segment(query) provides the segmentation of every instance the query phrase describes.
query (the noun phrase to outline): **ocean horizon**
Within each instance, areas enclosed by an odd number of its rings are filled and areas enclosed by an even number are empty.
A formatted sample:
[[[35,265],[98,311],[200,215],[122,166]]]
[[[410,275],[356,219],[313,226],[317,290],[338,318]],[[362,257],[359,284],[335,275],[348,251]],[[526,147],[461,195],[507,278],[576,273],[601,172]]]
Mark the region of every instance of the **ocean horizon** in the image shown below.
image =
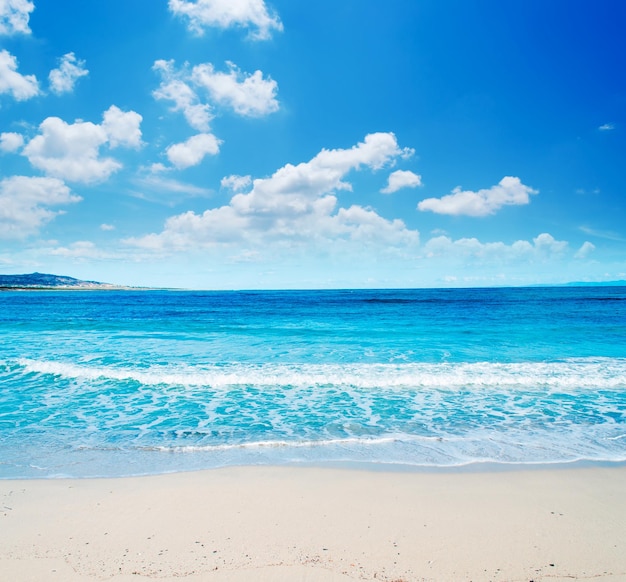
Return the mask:
[[[2,291],[0,302],[0,478],[108,477],[165,473],[235,465],[335,463],[385,467],[444,468],[483,464],[626,463],[626,286],[561,286],[506,288],[230,291],[159,290],[55,291]]]

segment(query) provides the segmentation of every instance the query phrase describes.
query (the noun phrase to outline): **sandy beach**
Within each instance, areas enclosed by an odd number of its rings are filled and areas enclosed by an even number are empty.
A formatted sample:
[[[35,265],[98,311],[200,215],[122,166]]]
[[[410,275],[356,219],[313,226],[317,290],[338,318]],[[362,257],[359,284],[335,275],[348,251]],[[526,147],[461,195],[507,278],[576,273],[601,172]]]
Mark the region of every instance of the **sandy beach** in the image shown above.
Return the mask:
[[[239,467],[200,472],[117,479],[0,481],[0,579],[13,581],[174,580],[241,581],[439,580],[508,581],[592,579],[618,581],[626,578],[626,467],[437,472],[392,472],[303,467]]]

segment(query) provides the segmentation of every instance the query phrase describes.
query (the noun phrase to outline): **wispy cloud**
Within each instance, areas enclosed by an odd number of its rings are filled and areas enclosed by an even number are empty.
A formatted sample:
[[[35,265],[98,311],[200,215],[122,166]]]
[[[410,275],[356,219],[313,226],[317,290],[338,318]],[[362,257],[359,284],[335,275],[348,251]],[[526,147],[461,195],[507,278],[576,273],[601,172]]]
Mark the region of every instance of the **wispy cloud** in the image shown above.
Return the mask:
[[[583,232],[588,235],[593,236],[604,239],[619,242],[626,242],[626,238],[621,234],[610,231],[596,229],[585,226],[580,226],[579,229]]]
[[[130,196],[162,205],[172,207],[189,198],[210,197],[214,192],[210,189],[199,187],[195,185],[172,179],[156,174],[149,174],[134,179],[133,183],[136,188],[128,192]]]
[[[602,125],[597,128],[601,131],[610,131],[615,129],[615,125],[612,123],[606,123]]]

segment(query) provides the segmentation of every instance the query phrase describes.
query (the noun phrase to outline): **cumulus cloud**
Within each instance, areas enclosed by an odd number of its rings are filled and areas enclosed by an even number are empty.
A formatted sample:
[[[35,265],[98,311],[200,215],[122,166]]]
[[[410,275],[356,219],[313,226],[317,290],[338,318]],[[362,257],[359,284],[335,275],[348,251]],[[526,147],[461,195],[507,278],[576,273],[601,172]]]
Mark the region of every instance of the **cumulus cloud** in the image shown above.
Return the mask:
[[[615,129],[615,125],[612,123],[606,123],[598,127],[598,129],[601,131],[610,131]]]
[[[388,246],[418,245],[419,235],[417,231],[409,230],[401,220],[388,220],[378,215],[374,210],[356,205],[337,209],[337,190],[351,190],[351,184],[345,180],[348,173],[364,167],[375,170],[392,163],[407,151],[399,148],[395,136],[390,133],[367,134],[364,141],[348,149],[323,150],[310,160],[297,165],[287,164],[267,178],[261,178],[251,181],[233,176],[225,179],[222,185],[236,189],[228,205],[208,210],[201,214],[187,212],[167,219],[163,232],[127,240],[128,244],[154,250],[182,250],[223,243],[239,243],[262,244],[274,241],[296,243],[306,241],[320,242],[337,241],[381,242]],[[246,192],[237,191],[247,182],[250,191]]]
[[[34,75],[22,75],[17,71],[18,67],[17,59],[6,50],[0,50],[0,94],[10,94],[18,101],[27,100],[40,94],[38,81]]]
[[[0,35],[10,35],[18,33],[25,34],[30,34],[29,22],[30,14],[35,8],[33,2],[29,0],[0,0]]]
[[[213,115],[213,106],[217,105],[231,109],[238,115],[252,117],[267,115],[278,110],[279,104],[276,98],[278,87],[276,82],[258,70],[251,74],[243,72],[232,62],[228,62],[228,72],[216,71],[212,63],[203,63],[190,70],[187,65],[177,69],[173,60],[157,60],[152,68],[161,75],[162,80],[160,85],[153,93],[154,99],[174,102],[171,110],[182,112],[191,127],[204,133],[208,132]],[[199,91],[203,94],[204,100],[199,95]]]
[[[107,223],[103,223],[100,225],[100,229],[103,231],[111,231],[115,230],[115,226]]]
[[[253,28],[249,34],[251,38],[261,40],[270,38],[273,30],[282,31],[283,27],[277,15],[269,10],[263,0],[169,0],[169,9],[174,14],[188,20],[188,29],[196,34],[201,35],[206,27],[228,28],[237,27]]]
[[[502,207],[506,205],[524,205],[530,203],[530,196],[539,192],[525,185],[516,177],[506,176],[496,185],[488,189],[482,189],[477,192],[469,191],[464,191],[459,187],[455,188],[452,193],[441,198],[429,198],[419,202],[418,207],[419,211],[430,211],[440,214],[473,216],[477,217],[493,214]]]
[[[185,71],[176,71],[174,67],[174,61],[156,60],[152,68],[161,75],[162,81],[158,89],[153,92],[154,99],[171,101],[174,103],[172,110],[182,112],[190,126],[199,131],[207,132],[212,118],[211,107],[205,103],[201,103],[195,90],[186,79]]]
[[[17,133],[10,132],[0,133],[0,151],[6,153],[10,153],[15,152],[21,148],[24,143],[24,139],[22,135]]]
[[[531,241],[519,240],[508,245],[503,242],[496,242],[484,243],[475,238],[465,238],[454,240],[447,236],[439,236],[431,238],[424,246],[424,255],[427,259],[440,257],[449,258],[503,260],[528,259],[539,259],[560,256],[566,251],[569,244],[565,241],[558,241],[548,233],[541,233]]]
[[[78,202],[81,198],[72,194],[69,189],[62,181],[55,178],[14,176],[0,180],[0,237],[21,239],[36,233],[43,226],[63,211],[53,211],[46,207],[68,204]]]
[[[596,248],[594,244],[586,240],[577,251],[574,256],[575,258],[580,259],[586,259]]]
[[[258,70],[251,74],[241,72],[234,63],[228,62],[229,72],[216,71],[211,63],[202,64],[193,68],[191,77],[196,86],[204,88],[214,102],[230,107],[238,114],[245,116],[261,116],[277,111],[279,106],[276,96],[278,86],[276,82],[269,77],[264,79],[262,71]]]
[[[107,137],[106,133],[101,126],[90,122],[77,122],[73,124],[69,124],[57,117],[48,117],[40,125],[40,134],[32,139],[24,148],[23,153],[29,160],[32,165],[49,175],[77,182],[90,182],[104,180],[121,167],[120,163],[110,158],[99,158],[99,148],[106,143]]]
[[[388,185],[381,190],[382,193],[389,194],[393,193],[403,188],[414,188],[422,185],[421,176],[409,171],[398,170],[391,173],[388,178]]]
[[[166,154],[170,162],[179,169],[197,165],[203,160],[206,155],[216,155],[219,151],[220,141],[213,135],[204,133],[193,136],[183,143],[174,144],[166,149]]]
[[[54,94],[59,95],[73,91],[76,81],[81,77],[88,75],[89,71],[85,67],[85,61],[81,60],[77,60],[74,53],[71,52],[64,55],[60,60],[59,67],[50,71],[49,76],[50,88]]]
[[[538,251],[550,254],[559,255],[563,253],[567,248],[569,244],[565,241],[558,241],[551,235],[547,233],[542,233],[533,239],[534,246]]]
[[[103,120],[102,127],[107,136],[110,147],[113,148],[120,146],[136,148],[140,147],[142,134],[140,129],[140,125],[143,119],[141,115],[133,111],[124,112],[113,104],[103,115]]]
[[[121,168],[122,164],[113,158],[100,156],[100,148],[107,144],[111,147],[122,145],[136,145],[140,141],[141,133],[138,128],[142,117],[133,112],[124,113],[113,105],[104,115],[104,121],[100,125],[89,122],[78,121],[70,125],[58,117],[47,117],[40,125],[40,134],[31,139],[22,152],[33,166],[51,176],[71,181],[88,183],[106,180],[111,174]]]
[[[234,192],[240,192],[250,187],[252,183],[252,179],[250,175],[243,176],[235,175],[232,175],[222,178],[221,183],[221,187],[227,189],[231,190]]]

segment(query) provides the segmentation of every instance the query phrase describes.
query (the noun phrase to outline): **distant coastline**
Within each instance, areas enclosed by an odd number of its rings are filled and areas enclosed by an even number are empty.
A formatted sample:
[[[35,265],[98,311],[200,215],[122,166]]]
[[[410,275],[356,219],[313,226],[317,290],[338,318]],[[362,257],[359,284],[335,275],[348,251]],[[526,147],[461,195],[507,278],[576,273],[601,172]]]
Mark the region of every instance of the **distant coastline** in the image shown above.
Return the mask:
[[[143,287],[141,286],[119,285],[103,282],[88,280],[82,280],[67,276],[41,273],[36,272],[31,274],[0,275],[0,291],[53,291],[57,290],[64,291],[113,290],[144,291],[163,290],[178,291],[192,291],[201,289]],[[521,285],[521,287],[615,287],[626,286],[626,280],[587,282],[578,281],[562,283]]]
[[[88,281],[77,279],[72,277],[41,273],[35,272],[30,274],[0,275],[0,291],[25,291],[48,290],[66,290],[77,291],[100,290],[146,290],[150,288],[140,287],[123,286],[95,281]]]
[[[566,283],[560,286],[584,287],[593,286],[626,286],[626,280],[615,280],[617,281],[593,282],[572,282]]]

